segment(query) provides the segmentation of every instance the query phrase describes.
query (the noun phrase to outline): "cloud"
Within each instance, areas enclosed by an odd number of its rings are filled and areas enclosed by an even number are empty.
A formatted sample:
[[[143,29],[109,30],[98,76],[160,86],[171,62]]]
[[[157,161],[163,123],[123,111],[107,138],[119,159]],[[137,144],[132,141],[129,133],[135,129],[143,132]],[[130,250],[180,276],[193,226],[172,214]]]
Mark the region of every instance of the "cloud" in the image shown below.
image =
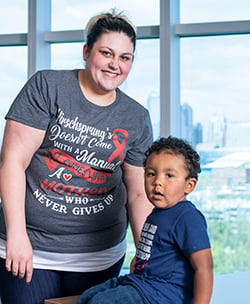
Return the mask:
[[[74,1],[73,4],[67,0],[53,0],[52,3],[53,22],[52,25],[53,30],[72,29],[80,29],[85,27],[88,21],[92,16],[102,12],[110,10],[112,8],[116,8],[120,11],[124,11],[124,12],[135,25],[144,25],[159,24],[159,9],[156,5],[155,1],[149,0],[143,0],[143,6],[141,1],[128,0],[126,1],[108,0],[102,1],[98,0],[94,1],[89,1],[87,5],[85,1]]]
[[[186,23],[205,22],[237,20],[249,20],[250,12],[250,4],[248,0],[237,0],[239,1],[231,0],[210,0],[205,2],[200,0],[181,0],[181,22]]]
[[[239,36],[228,36],[201,38],[184,39],[181,44],[181,56],[182,60],[181,65],[181,80],[182,88],[181,92],[182,100],[193,106],[196,119],[200,121],[209,119],[209,115],[216,109],[221,109],[222,111],[229,120],[249,120],[246,110],[249,109],[249,103],[250,89],[249,85],[250,75],[250,57],[249,50],[250,46],[249,35],[243,35]]]
[[[27,11],[28,11],[27,7],[28,1],[15,1],[15,3],[13,6],[13,1],[1,1],[0,20],[0,34],[13,33],[18,33],[27,32],[28,25],[27,27],[28,22]]]

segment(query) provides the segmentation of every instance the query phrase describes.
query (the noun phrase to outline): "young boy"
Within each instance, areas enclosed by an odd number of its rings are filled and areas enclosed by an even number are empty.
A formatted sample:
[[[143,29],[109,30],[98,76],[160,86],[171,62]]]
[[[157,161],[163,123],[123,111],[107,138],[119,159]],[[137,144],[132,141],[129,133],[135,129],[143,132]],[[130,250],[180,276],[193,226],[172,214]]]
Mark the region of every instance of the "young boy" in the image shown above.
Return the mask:
[[[186,197],[194,190],[198,179],[198,175],[201,171],[199,161],[199,156],[188,143],[178,138],[168,137],[155,141],[145,154],[145,188],[148,199],[155,207],[145,222],[136,254],[136,262],[134,272],[127,275],[112,279],[102,284],[93,287],[82,294],[77,303],[82,304],[128,303],[175,304],[209,304],[211,298],[213,283],[213,262],[205,218]]]

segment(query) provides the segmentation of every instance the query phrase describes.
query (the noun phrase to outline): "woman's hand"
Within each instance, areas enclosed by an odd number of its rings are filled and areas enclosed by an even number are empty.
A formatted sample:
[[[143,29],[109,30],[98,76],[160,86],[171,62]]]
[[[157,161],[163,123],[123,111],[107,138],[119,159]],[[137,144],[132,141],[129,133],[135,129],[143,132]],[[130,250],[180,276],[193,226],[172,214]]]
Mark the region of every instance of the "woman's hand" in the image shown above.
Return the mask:
[[[32,278],[33,268],[33,254],[32,247],[30,241],[26,232],[21,235],[16,233],[12,235],[8,234],[7,238],[6,251],[6,270],[12,272],[13,276],[18,276],[22,280],[26,275],[26,283],[29,284]]]

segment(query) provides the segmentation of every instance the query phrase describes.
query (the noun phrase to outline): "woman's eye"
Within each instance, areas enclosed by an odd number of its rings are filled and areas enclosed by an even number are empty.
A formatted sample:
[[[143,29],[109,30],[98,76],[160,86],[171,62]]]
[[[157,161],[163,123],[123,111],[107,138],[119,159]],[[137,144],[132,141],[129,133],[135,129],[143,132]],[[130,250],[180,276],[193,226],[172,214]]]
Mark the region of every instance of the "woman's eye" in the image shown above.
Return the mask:
[[[121,56],[122,61],[129,61],[131,58],[128,56]]]
[[[101,51],[101,52],[104,56],[109,57],[111,56],[111,53],[108,51]]]
[[[168,178],[172,178],[174,176],[171,174],[166,174],[167,179]]]

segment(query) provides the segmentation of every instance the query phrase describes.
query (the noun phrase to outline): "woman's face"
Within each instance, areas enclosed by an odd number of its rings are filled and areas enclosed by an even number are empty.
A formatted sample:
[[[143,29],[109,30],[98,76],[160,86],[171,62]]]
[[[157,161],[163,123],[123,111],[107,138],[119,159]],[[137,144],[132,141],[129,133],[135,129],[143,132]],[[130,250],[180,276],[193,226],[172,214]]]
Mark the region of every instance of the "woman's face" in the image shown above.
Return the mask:
[[[94,44],[90,52],[88,52],[87,45],[85,45],[83,50],[84,60],[86,61],[85,70],[85,75],[87,76],[89,83],[97,93],[105,93],[115,90],[118,86],[122,84],[127,77],[132,65],[133,57],[133,44],[130,39],[126,34],[123,33],[113,32],[102,34],[98,40]]]

